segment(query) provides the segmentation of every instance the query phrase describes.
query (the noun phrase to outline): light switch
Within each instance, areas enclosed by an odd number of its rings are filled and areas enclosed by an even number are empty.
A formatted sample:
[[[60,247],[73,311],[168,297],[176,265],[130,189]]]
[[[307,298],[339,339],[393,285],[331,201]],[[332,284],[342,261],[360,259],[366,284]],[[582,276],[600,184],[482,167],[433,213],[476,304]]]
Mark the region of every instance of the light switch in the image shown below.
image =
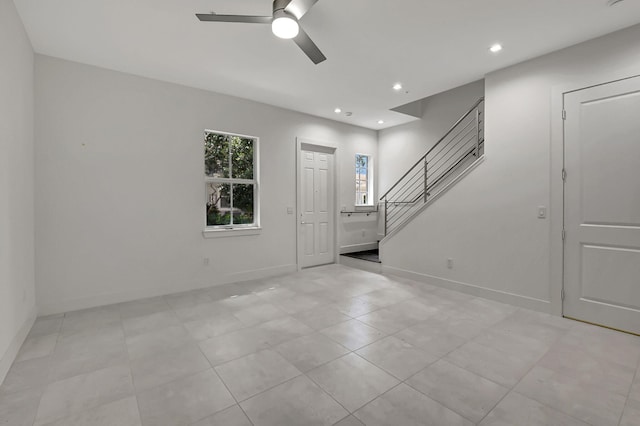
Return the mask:
[[[287,214],[293,214],[293,207],[287,207]]]
[[[538,206],[538,213],[537,217],[540,219],[542,219],[546,218],[547,212],[547,210],[545,206]]]

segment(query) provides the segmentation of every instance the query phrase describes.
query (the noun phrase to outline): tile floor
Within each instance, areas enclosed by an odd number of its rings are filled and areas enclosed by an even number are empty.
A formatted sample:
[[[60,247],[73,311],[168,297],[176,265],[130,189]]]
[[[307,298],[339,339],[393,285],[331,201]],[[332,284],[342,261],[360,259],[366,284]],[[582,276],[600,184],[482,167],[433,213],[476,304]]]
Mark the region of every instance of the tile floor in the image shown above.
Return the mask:
[[[640,338],[402,279],[333,265],[271,279],[230,285],[80,311],[38,319],[0,389],[0,424],[15,426],[139,426],[143,426],[382,425],[640,425]]]

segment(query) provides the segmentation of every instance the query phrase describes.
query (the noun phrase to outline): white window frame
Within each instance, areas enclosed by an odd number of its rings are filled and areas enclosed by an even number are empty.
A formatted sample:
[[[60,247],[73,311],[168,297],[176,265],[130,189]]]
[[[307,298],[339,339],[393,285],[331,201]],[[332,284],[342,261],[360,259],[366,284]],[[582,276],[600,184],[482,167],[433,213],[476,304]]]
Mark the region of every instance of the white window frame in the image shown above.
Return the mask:
[[[355,194],[355,198],[354,207],[372,207],[376,204],[374,202],[373,181],[373,156],[369,154],[363,153],[355,153],[353,158],[355,175],[357,185],[357,171],[358,167],[355,165],[356,157],[359,156],[363,156],[367,157],[367,203],[363,204],[359,203],[358,192],[356,188]]]
[[[203,236],[206,238],[212,238],[233,236],[252,235],[259,234],[261,230],[260,223],[260,215],[259,154],[259,148],[260,144],[259,137],[217,130],[205,129],[203,134],[205,138],[209,133],[254,140],[253,153],[253,179],[220,178],[207,176],[204,169],[204,157],[202,162],[204,181],[204,196],[205,204],[208,200],[207,184],[212,183],[223,183],[230,184],[232,189],[234,184],[252,184],[254,189],[254,222],[251,224],[236,224],[207,226],[207,217],[205,211],[204,218],[204,227]],[[231,191],[231,197],[233,197],[233,188]],[[231,164],[231,156],[229,160]]]

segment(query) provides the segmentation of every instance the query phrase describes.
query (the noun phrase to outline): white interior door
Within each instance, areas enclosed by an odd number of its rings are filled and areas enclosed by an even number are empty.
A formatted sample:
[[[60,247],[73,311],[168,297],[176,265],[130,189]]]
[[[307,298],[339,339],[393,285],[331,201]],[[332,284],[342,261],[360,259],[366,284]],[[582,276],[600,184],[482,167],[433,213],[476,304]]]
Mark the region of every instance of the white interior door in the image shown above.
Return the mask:
[[[300,195],[300,218],[301,264],[302,268],[326,264],[334,262],[334,209],[334,153],[317,151],[303,149],[299,152],[301,156]]]
[[[635,333],[640,335],[640,76],[581,90],[563,95],[566,113],[565,128],[565,168],[567,174],[565,184],[565,270],[563,311],[565,316]]]

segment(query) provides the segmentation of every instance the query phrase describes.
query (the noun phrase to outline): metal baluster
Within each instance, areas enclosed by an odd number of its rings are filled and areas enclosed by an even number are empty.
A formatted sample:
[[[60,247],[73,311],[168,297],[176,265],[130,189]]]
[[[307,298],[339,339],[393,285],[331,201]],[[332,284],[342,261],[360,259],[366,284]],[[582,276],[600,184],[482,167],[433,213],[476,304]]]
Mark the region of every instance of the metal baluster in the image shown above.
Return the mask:
[[[426,156],[425,155],[424,164],[424,203],[426,203],[428,199],[428,195],[427,188],[428,190],[427,173],[427,165],[428,165]]]
[[[480,158],[480,112],[479,107],[476,107],[476,134],[477,138],[476,151],[476,158]]]

